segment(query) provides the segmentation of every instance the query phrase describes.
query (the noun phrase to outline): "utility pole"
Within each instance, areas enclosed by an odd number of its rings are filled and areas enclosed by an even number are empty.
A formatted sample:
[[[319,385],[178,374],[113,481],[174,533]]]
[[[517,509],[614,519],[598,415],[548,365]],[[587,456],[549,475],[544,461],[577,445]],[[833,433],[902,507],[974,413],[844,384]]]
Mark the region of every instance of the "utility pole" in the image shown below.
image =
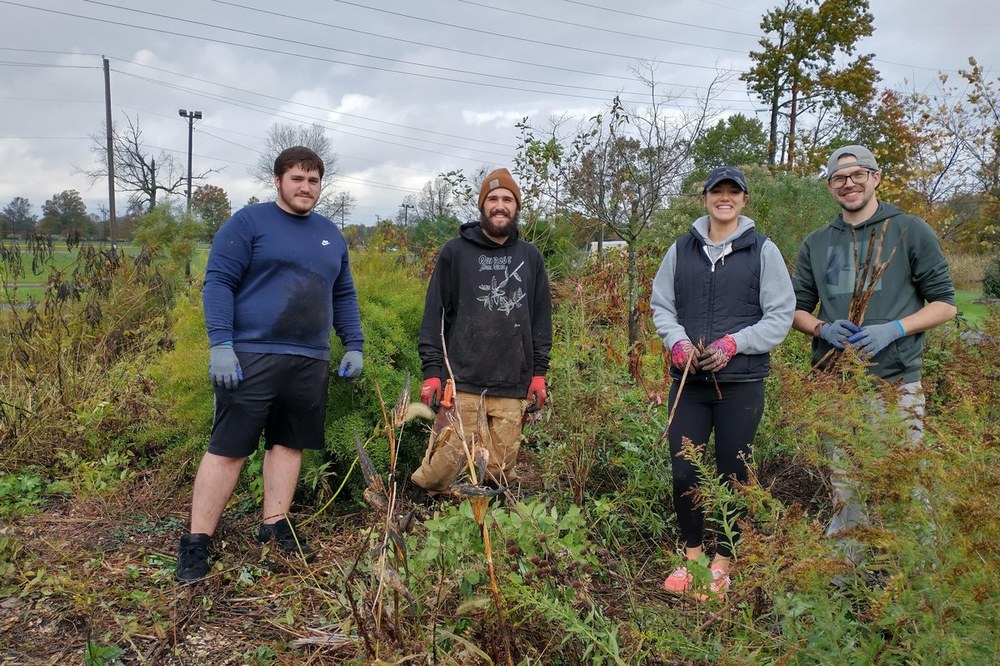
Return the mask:
[[[188,151],[187,174],[187,190],[186,194],[187,202],[186,209],[188,218],[190,218],[191,210],[192,182],[192,154],[193,132],[193,124],[196,119],[202,119],[202,111],[188,111],[184,109],[179,109],[179,115],[188,119]],[[191,262],[189,256],[185,264],[185,276],[190,278],[191,272]]]
[[[401,206],[404,211],[404,226],[408,228],[408,209],[415,209],[415,207],[412,203],[404,202]]]
[[[203,116],[201,111],[188,111],[184,109],[179,109],[179,115],[188,119],[188,151],[187,174],[187,212],[190,213],[191,207],[192,181],[192,154],[193,132],[193,124],[196,119],[201,119]]]
[[[105,86],[106,118],[107,164],[109,199],[109,216],[108,220],[109,240],[113,251],[115,247],[115,232],[116,216],[115,193],[114,154],[110,76],[110,61],[102,56]]]

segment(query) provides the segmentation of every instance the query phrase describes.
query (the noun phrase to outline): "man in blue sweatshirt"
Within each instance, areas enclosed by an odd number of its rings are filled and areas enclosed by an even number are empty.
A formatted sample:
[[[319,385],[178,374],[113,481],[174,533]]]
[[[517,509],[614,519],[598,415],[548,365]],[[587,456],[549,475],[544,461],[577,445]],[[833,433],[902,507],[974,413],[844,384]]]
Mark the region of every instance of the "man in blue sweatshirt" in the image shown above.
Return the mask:
[[[262,543],[274,540],[280,549],[308,560],[315,555],[290,520],[289,511],[298,478],[303,449],[322,449],[328,384],[331,329],[335,330],[346,350],[337,375],[349,379],[361,375],[363,339],[358,304],[345,240],[333,222],[313,210],[319,198],[324,165],[316,152],[301,146],[283,150],[274,163],[277,200],[242,208],[229,219],[216,234],[208,260],[203,290],[203,305],[210,347],[209,375],[215,389],[215,414],[209,447],[200,464],[193,490],[190,532],[181,537],[175,577],[186,583],[207,575],[210,541],[236,484],[245,458],[256,450],[262,432],[265,438],[263,519],[256,538]]]
[[[876,198],[876,191],[881,182],[881,172],[872,151],[860,145],[847,145],[832,152],[827,165],[828,189],[842,211],[832,222],[808,235],[800,249],[793,277],[796,300],[793,328],[812,337],[812,364],[820,363],[831,349],[841,350],[851,344],[873,364],[867,369],[871,374],[896,385],[899,393],[898,406],[910,428],[909,440],[915,444],[922,439],[925,397],[922,392],[921,373],[924,332],[951,320],[956,314],[954,289],[938,237],[926,222]],[[847,476],[841,451],[833,450],[835,513],[825,534],[838,538],[856,525],[867,524],[868,518],[853,481]],[[869,252],[883,246],[883,262],[893,250],[892,258],[872,294],[862,322],[848,319],[856,278],[855,246],[859,246],[862,267]],[[868,245],[874,231],[874,248]]]

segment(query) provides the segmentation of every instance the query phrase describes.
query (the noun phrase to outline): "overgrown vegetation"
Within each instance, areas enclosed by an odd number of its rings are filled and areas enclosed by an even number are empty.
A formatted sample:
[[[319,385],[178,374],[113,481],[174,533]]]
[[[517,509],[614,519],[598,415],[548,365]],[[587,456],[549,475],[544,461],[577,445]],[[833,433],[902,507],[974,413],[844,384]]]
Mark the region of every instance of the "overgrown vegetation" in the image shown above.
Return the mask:
[[[989,298],[1000,299],[1000,255],[997,255],[987,262],[983,270],[982,282],[984,295]]]
[[[352,253],[366,336],[366,371],[357,382],[331,381],[326,451],[306,461],[295,509],[321,559],[308,568],[252,543],[260,490],[259,461],[253,459],[217,533],[214,569],[206,582],[180,587],[172,579],[177,538],[187,523],[190,481],[207,439],[213,411],[198,288],[185,288],[178,267],[145,255],[133,259],[95,249],[70,266],[50,267],[44,300],[3,313],[0,519],[0,656],[12,663],[295,663],[754,664],[767,663],[992,664],[1000,644],[1000,587],[994,573],[1000,562],[1000,424],[1000,317],[994,309],[972,343],[952,325],[932,332],[926,357],[927,437],[919,448],[903,448],[905,427],[896,416],[875,422],[866,392],[873,388],[858,359],[845,356],[842,377],[809,375],[807,340],[794,332],[774,355],[765,416],[755,443],[752,481],[734,494],[710,478],[700,492],[718,517],[748,512],[729,596],[721,604],[668,596],[660,584],[678,559],[666,445],[658,442],[667,417],[663,359],[654,333],[647,327],[636,382],[629,367],[624,258],[612,253],[571,272],[553,285],[558,305],[551,373],[551,406],[528,425],[518,472],[524,484],[485,515],[504,616],[489,589],[483,534],[467,501],[412,507],[405,488],[427,440],[419,420],[399,426],[389,414],[407,379],[420,379],[415,339],[423,302],[425,260],[385,238],[394,251]],[[861,566],[849,567],[821,532],[830,513],[825,442],[844,443],[872,509],[873,524],[855,535],[864,546]],[[392,511],[365,509],[355,441],[360,441],[384,480],[398,489]],[[641,282],[648,285],[663,248],[646,247],[639,253]],[[24,255],[5,263],[4,281],[17,280]],[[53,248],[41,243],[28,248],[44,267]],[[786,208],[783,204],[765,212],[770,230]],[[391,451],[398,450],[395,478],[389,476]],[[388,540],[388,524],[404,536]]]

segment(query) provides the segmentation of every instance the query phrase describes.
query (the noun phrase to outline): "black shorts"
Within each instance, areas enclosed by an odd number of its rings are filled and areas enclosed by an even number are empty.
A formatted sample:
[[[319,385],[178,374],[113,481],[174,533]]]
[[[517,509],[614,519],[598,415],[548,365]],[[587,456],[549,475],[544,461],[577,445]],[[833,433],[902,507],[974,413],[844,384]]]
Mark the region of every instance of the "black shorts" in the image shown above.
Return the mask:
[[[256,451],[262,431],[265,438],[265,450],[276,444],[295,449],[322,449],[324,445],[324,428],[329,378],[329,362],[295,355],[236,352],[244,376],[236,390],[215,387],[215,413],[208,452],[227,457],[246,457]]]

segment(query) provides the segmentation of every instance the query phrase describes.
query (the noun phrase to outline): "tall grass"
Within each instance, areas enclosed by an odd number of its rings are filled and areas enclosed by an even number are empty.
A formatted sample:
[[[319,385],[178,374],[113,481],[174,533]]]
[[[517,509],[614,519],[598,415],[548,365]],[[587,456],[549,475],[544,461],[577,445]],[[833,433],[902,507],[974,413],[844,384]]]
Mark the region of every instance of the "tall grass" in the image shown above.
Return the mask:
[[[947,257],[952,280],[956,290],[973,290],[981,292],[984,270],[990,256],[979,253],[957,252],[948,252]]]

